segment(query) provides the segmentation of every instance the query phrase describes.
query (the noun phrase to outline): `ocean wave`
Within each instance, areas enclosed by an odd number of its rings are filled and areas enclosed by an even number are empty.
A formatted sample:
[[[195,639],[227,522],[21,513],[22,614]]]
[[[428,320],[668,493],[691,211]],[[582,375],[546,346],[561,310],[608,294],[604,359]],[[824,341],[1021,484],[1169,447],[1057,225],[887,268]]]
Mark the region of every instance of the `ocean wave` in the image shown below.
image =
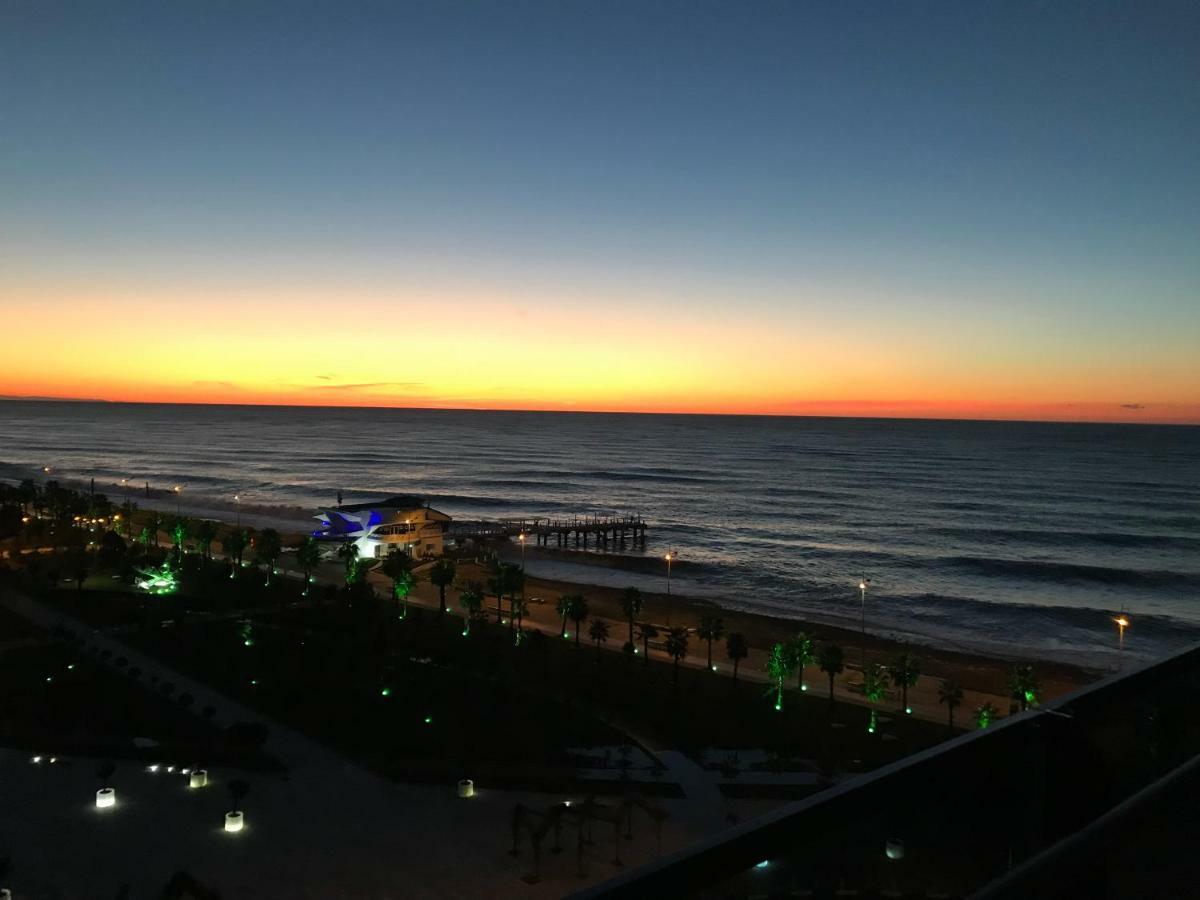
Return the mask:
[[[937,561],[944,565],[967,570],[987,577],[1059,582],[1084,581],[1100,584],[1184,589],[1200,586],[1200,573],[1187,573],[1162,570],[1140,570],[1050,561],[959,556],[943,558]]]

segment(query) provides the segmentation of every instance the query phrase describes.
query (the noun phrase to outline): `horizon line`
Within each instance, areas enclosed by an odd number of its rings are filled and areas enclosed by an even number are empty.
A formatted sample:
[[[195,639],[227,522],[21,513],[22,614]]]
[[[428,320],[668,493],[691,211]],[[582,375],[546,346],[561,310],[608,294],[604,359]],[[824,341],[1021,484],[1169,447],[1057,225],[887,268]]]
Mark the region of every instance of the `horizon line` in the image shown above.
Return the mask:
[[[846,419],[878,421],[997,423],[1198,428],[1200,422],[1158,421],[1136,422],[1125,420],[1085,419],[1046,419],[1017,417],[989,418],[985,417],[892,415],[880,414],[873,415],[826,413],[776,413],[624,410],[508,408],[459,406],[413,406],[391,405],[177,401],[117,400],[94,398],[39,396],[0,395],[0,402],[58,403],[114,405],[200,407],[233,407],[273,409],[353,410],[381,410],[443,412],[524,413],[573,415],[671,416],[795,419]]]

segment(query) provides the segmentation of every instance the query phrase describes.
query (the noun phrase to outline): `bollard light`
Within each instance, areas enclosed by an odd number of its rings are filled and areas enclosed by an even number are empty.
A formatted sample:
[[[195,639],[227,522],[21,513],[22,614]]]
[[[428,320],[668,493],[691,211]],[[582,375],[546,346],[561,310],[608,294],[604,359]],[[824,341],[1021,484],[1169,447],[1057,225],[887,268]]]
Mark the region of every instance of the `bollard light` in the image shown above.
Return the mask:
[[[457,784],[457,796],[464,799],[473,797],[475,792],[472,779],[462,779]]]
[[[226,812],[224,823],[224,830],[227,832],[240,832],[244,826],[244,822],[243,813],[239,811]]]
[[[96,808],[108,808],[115,806],[115,790],[112,788],[102,788],[96,792]]]
[[[207,784],[207,771],[203,769],[195,769],[190,773],[189,782],[189,787],[193,789],[205,787]]]

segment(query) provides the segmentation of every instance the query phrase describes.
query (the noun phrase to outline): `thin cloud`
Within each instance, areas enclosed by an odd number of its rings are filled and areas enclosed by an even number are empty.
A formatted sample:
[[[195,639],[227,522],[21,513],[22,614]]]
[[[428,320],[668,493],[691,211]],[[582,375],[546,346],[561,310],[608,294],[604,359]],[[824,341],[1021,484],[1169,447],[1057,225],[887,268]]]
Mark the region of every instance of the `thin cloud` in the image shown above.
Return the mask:
[[[213,380],[193,380],[192,385],[196,387],[209,388],[216,387],[228,390],[240,390],[239,386],[235,383],[229,381]]]
[[[384,389],[408,391],[414,391],[425,390],[426,384],[419,382],[373,382],[371,383],[356,383],[321,385],[314,386],[315,390],[330,392],[358,392]]]
[[[1124,409],[1135,410],[1141,410],[1146,408],[1146,405],[1141,403],[1122,403],[1120,407]]]

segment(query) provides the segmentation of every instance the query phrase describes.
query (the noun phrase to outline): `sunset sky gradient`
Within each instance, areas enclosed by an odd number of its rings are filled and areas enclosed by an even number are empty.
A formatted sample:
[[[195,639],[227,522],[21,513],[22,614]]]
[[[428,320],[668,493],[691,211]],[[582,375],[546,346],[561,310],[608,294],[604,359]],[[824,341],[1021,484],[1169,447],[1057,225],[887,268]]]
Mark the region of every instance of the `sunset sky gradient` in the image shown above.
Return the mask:
[[[0,394],[119,400],[1200,422],[1200,14],[1195,4],[1022,3],[434,3],[415,6],[229,3],[69,4],[19,2],[0,6],[0,318],[10,335],[0,359]]]

